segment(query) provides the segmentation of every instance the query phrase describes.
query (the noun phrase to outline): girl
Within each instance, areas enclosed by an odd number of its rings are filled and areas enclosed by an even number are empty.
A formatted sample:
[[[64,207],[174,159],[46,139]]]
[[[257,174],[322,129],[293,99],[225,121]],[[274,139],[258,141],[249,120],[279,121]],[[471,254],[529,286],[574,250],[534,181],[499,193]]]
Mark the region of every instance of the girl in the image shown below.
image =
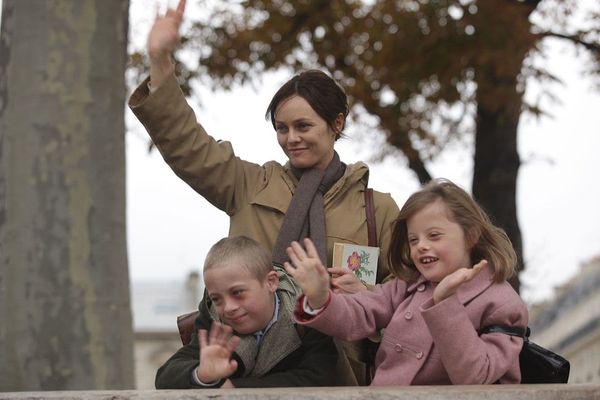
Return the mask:
[[[304,295],[299,298],[296,311],[296,320],[330,335],[350,340],[362,339],[385,327],[380,346],[375,359],[375,374],[372,385],[398,385],[520,383],[519,361],[522,339],[499,333],[478,335],[478,330],[489,325],[528,326],[527,307],[506,280],[515,271],[516,255],[506,234],[492,224],[484,212],[464,190],[447,180],[437,180],[429,183],[407,200],[394,224],[389,255],[391,271],[398,278],[378,286],[372,291],[353,294],[337,294],[330,291],[328,274],[316,255],[314,246],[310,240],[304,240],[306,251],[295,241],[287,249],[291,262],[285,265],[286,269],[302,288]]]

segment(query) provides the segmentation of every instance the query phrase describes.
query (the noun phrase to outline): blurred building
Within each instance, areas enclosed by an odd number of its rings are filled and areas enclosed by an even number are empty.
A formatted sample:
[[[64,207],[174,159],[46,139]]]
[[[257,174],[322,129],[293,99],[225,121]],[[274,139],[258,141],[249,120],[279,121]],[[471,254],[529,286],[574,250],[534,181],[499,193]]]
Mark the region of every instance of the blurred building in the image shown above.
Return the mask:
[[[570,361],[571,368],[570,372],[569,383],[600,383],[600,255],[589,262],[582,265],[580,272],[565,284],[556,290],[554,298],[530,308],[530,326],[532,330],[531,340],[558,353]]]
[[[189,275],[186,281],[133,281],[131,293],[135,335],[134,351],[136,374],[136,388],[140,390],[154,389],[154,378],[157,370],[181,345],[176,320],[177,316],[196,310],[202,294],[203,286],[199,274],[194,272]]]

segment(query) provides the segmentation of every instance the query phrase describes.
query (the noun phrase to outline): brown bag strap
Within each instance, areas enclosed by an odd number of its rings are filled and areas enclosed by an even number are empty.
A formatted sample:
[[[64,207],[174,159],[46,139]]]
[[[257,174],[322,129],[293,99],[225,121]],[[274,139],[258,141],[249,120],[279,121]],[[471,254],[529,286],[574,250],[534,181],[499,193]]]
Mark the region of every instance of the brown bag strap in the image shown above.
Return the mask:
[[[372,247],[378,247],[377,237],[376,222],[374,207],[373,192],[373,188],[366,188],[364,193],[365,199],[365,206],[367,222],[368,238],[368,245]],[[375,343],[368,339],[362,341],[365,358],[365,379],[367,386],[371,383],[375,373],[374,362],[375,356],[379,343]]]
[[[378,245],[377,239],[376,222],[374,209],[373,192],[373,188],[366,188],[364,192],[365,200],[365,205],[367,222],[368,238],[368,245],[372,247],[377,247]]]

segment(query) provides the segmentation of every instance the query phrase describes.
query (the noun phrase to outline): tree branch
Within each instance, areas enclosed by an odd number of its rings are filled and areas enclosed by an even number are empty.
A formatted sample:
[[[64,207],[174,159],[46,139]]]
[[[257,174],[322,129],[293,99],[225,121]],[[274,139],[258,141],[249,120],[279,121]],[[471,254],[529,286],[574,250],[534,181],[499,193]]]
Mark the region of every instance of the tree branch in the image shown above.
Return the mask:
[[[584,47],[591,52],[595,52],[600,53],[600,44],[586,41],[581,38],[580,35],[568,35],[555,32],[547,31],[546,32],[542,32],[537,35],[543,38],[546,37],[554,37],[564,39],[572,42],[576,44]]]

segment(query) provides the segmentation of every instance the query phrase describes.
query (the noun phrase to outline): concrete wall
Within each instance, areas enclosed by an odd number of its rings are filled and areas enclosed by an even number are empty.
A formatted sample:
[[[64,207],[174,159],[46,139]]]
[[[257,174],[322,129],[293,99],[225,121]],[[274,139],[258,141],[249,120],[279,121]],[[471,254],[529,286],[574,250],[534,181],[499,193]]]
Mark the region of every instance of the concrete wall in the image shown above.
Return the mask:
[[[39,400],[50,399],[73,400],[138,400],[142,399],[153,400],[163,399],[170,400],[180,399],[189,400],[202,399],[221,400],[272,400],[283,399],[306,400],[318,399],[333,400],[360,400],[364,399],[375,400],[403,399],[420,400],[524,400],[576,400],[583,399],[600,400],[600,385],[592,384],[577,385],[570,384],[566,385],[499,385],[477,386],[426,386],[365,388],[367,387],[343,388],[284,388],[262,389],[233,389],[146,391],[114,391],[44,392],[0,393],[0,400]]]
[[[135,335],[135,344],[134,348],[135,356],[135,375],[136,389],[141,390],[149,390],[154,389],[154,381],[156,373],[159,367],[181,347],[181,342],[178,333],[174,332],[137,332]]]

